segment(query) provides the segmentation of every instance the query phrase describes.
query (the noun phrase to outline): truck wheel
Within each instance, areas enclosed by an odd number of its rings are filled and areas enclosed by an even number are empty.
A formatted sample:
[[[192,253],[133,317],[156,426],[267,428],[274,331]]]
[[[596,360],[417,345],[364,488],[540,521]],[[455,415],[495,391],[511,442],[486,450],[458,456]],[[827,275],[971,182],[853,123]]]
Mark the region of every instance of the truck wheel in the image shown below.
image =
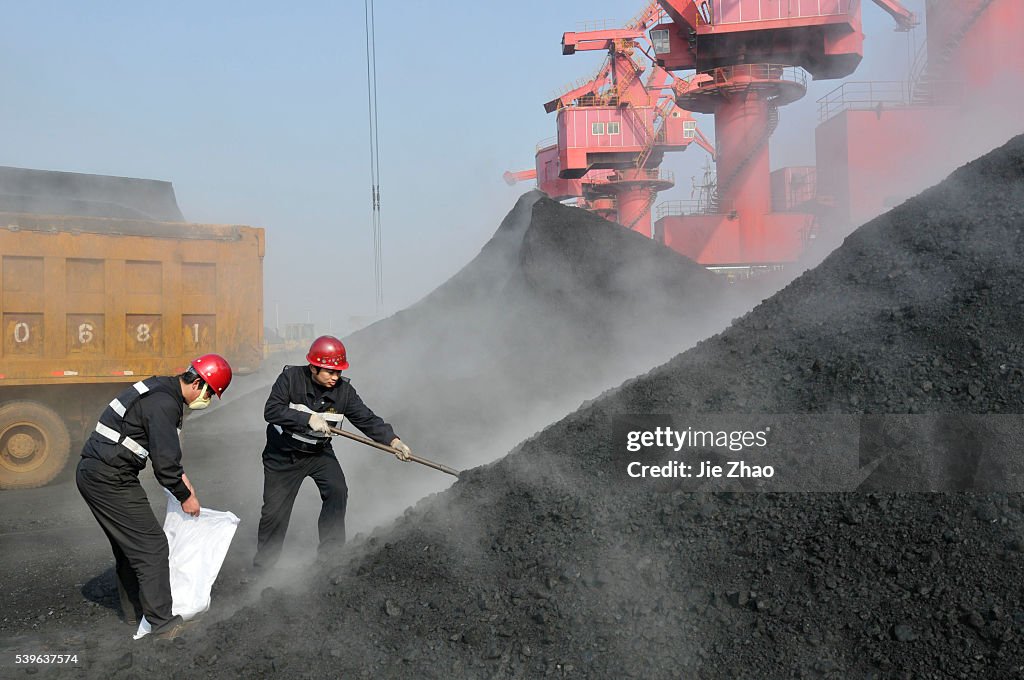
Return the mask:
[[[33,488],[47,484],[63,469],[68,459],[70,447],[70,437],[62,418],[51,408],[33,401],[13,401],[0,406],[0,489]]]

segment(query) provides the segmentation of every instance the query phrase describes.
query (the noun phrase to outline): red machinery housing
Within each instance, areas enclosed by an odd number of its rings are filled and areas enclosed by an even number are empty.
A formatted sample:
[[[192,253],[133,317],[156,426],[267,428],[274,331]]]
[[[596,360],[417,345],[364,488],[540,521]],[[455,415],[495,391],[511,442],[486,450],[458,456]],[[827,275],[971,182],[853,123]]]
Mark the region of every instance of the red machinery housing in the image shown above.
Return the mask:
[[[1020,106],[1024,99],[1024,3],[1014,0],[928,0],[926,7],[927,39],[907,82],[847,82],[819,101],[819,124],[816,135],[817,191],[823,225],[842,233],[883,212],[943,178],[959,164],[1021,132]]]
[[[571,179],[565,179],[560,176],[559,150],[556,138],[552,138],[537,144],[535,169],[504,173],[504,179],[510,186],[523,181],[536,180],[539,189],[555,200],[575,199],[577,206],[594,212],[613,222],[617,219],[617,207],[614,198],[604,194],[600,189],[611,175],[613,170],[593,170],[583,177]]]

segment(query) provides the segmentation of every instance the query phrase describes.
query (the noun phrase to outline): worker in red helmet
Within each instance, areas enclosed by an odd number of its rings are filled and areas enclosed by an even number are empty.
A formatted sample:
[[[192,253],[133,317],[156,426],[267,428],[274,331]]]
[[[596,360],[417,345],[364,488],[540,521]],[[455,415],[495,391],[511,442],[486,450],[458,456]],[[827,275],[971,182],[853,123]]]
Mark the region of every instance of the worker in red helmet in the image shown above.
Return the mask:
[[[342,371],[349,367],[346,350],[342,342],[333,336],[322,336],[312,343],[303,366],[286,366],[274,384],[266,404],[267,440],[263,455],[265,479],[262,510],[254,565],[259,571],[273,566],[280,555],[295,498],[304,479],[311,476],[318,488],[323,502],[318,522],[320,550],[343,544],[345,540],[345,518],[348,490],[344,475],[332,448],[330,427],[341,428],[344,418],[374,441],[396,448],[396,457],[405,462],[412,452],[396,435],[392,427],[366,406]]]
[[[152,510],[146,494],[138,479],[139,472],[151,461],[156,479],[179,501],[184,512],[197,517],[202,509],[193,488],[182,467],[179,435],[185,408],[196,410],[208,407],[214,394],[220,397],[231,382],[232,372],[228,362],[218,354],[207,354],[192,361],[188,369],[179,375],[147,378],[125,389],[106,406],[83,448],[76,478],[78,489],[109,540],[114,554],[118,590],[125,621],[137,626],[139,614],[144,614],[157,638],[170,639],[179,636],[185,623],[180,616],[173,615],[168,559],[169,551],[167,539]]]

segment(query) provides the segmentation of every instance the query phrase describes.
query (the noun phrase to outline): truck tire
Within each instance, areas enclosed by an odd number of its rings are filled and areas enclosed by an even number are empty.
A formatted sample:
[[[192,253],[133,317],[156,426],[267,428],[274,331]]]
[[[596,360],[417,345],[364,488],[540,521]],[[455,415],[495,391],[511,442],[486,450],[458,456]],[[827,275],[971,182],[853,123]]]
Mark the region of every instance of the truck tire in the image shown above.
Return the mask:
[[[52,409],[38,402],[24,400],[9,402],[0,406],[0,489],[33,488],[45,485],[60,473],[68,459],[70,448],[70,437],[63,419]]]

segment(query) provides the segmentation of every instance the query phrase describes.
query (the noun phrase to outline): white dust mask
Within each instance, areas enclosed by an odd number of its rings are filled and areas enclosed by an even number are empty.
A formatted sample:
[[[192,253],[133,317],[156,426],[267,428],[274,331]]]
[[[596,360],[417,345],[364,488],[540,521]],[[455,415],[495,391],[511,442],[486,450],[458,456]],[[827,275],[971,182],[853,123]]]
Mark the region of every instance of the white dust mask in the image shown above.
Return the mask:
[[[197,398],[188,404],[189,410],[201,410],[207,408],[210,404],[212,400],[212,395],[208,394],[208,387],[205,383],[200,394]]]

